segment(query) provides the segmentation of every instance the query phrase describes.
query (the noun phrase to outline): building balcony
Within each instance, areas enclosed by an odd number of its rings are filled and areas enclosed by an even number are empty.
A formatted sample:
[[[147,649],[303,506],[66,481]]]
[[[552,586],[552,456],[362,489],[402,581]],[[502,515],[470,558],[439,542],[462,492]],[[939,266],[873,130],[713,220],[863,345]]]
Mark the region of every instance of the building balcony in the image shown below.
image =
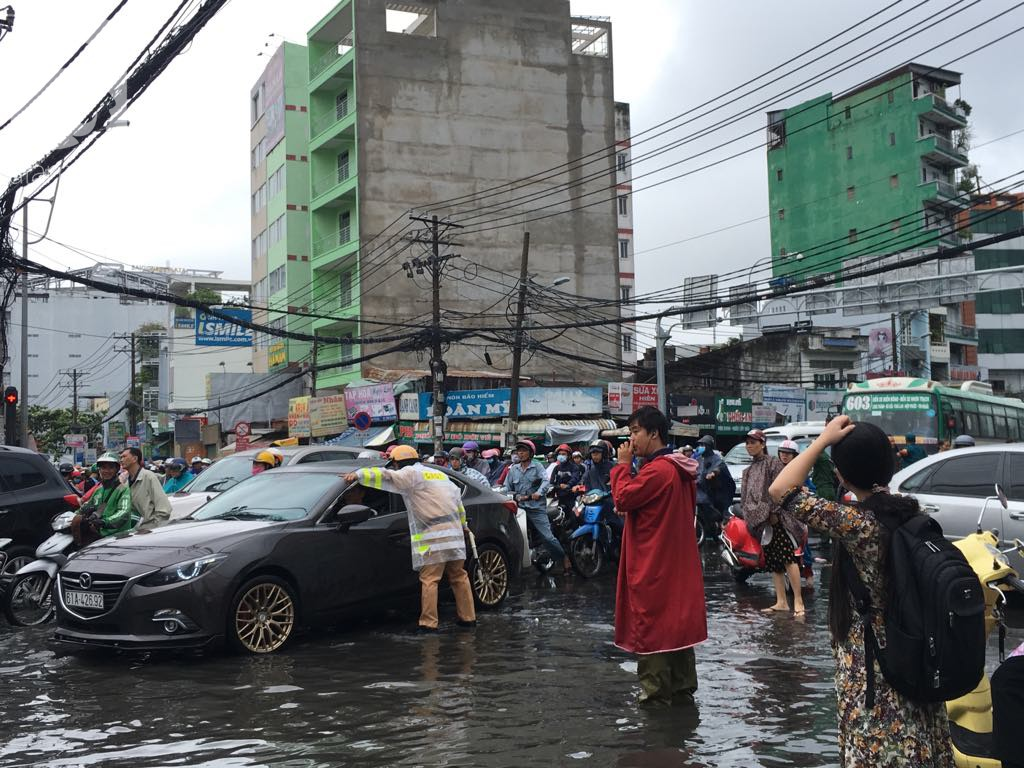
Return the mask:
[[[347,108],[343,113],[340,108],[336,107],[324,113],[313,115],[310,126],[310,150],[314,151],[321,148],[339,146],[344,142],[355,142],[355,111]]]
[[[961,108],[948,104],[944,98],[934,93],[927,93],[918,97],[918,101],[925,104],[920,115],[939,125],[951,128],[962,128],[966,126],[968,121],[965,113]]]
[[[961,193],[952,182],[940,180],[934,180],[918,185],[923,188],[925,202],[947,207],[964,208],[969,206],[969,196]]]
[[[357,178],[352,165],[344,165],[319,176],[313,179],[312,184],[311,211],[322,207],[334,205],[351,205],[354,200],[357,184]]]
[[[330,262],[350,256],[358,251],[359,243],[358,239],[351,229],[334,232],[319,239],[313,243],[312,252],[312,267],[319,268]]]
[[[944,330],[947,340],[953,343],[961,345],[976,346],[978,342],[978,331],[976,326],[969,326],[946,322],[944,326]]]
[[[921,157],[941,167],[950,168],[962,167],[968,164],[968,159],[966,154],[954,145],[950,139],[936,134],[932,134],[918,139]]]

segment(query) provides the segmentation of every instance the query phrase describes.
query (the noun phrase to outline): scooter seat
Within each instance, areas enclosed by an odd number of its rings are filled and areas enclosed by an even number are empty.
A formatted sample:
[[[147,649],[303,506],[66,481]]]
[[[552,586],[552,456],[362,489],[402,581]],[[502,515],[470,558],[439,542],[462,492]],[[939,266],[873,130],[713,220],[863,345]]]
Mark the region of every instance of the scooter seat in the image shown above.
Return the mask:
[[[950,733],[952,742],[957,751],[970,758],[981,758],[994,759],[993,748],[994,750],[992,732],[979,733],[963,727],[954,722],[949,722]]]

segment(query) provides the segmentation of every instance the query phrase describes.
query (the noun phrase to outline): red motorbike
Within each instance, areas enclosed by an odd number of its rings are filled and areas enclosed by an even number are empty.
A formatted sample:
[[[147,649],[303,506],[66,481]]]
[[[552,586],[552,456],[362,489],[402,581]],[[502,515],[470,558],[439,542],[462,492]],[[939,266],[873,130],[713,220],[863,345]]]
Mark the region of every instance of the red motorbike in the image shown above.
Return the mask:
[[[722,528],[722,538],[723,546],[721,555],[731,569],[734,579],[739,583],[745,583],[753,574],[766,571],[765,557],[761,543],[750,532],[745,521],[741,515],[738,505],[733,505],[728,512]],[[800,558],[803,554],[803,542],[796,547],[795,554]]]

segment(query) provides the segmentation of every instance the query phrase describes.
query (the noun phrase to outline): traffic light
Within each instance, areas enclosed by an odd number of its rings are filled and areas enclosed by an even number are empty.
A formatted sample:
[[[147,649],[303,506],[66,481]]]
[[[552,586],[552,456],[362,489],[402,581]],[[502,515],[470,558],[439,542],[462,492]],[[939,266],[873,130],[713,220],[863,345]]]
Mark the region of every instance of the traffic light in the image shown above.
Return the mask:
[[[5,443],[8,445],[18,445],[18,428],[17,409],[19,398],[17,387],[9,386],[4,390],[3,405],[5,432]]]

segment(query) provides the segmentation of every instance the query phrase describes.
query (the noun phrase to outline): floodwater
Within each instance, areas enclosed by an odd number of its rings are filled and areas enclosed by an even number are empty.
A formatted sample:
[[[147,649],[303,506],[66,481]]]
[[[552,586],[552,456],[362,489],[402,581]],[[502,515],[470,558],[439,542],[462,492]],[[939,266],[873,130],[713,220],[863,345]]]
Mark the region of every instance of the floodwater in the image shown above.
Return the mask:
[[[711,553],[704,558],[711,639],[697,649],[699,684],[696,708],[647,711],[636,707],[635,659],[611,645],[615,583],[609,575],[595,580],[523,578],[501,611],[481,615],[477,631],[454,630],[452,605],[442,606],[443,633],[431,637],[409,634],[415,612],[375,618],[344,629],[301,636],[284,653],[262,658],[223,655],[65,654],[50,643],[48,630],[0,630],[0,766],[581,766],[634,768],[832,766],[837,760],[834,690],[825,623],[826,599],[821,584],[804,621],[757,611],[774,601],[769,579],[758,575],[746,586],[736,585]],[[1011,630],[1008,648],[1024,639],[1020,629]]]

